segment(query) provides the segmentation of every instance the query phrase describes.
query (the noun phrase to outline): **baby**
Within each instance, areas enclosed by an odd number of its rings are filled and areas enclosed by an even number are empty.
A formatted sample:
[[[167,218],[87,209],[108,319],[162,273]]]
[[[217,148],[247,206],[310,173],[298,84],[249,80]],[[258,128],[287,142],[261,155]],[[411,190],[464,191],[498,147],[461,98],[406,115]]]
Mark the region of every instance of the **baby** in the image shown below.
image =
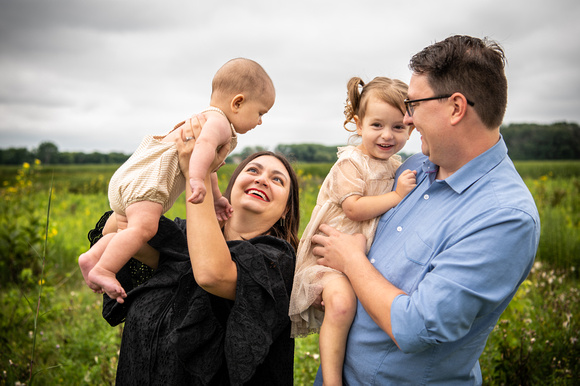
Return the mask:
[[[93,291],[105,294],[123,304],[126,293],[116,278],[116,274],[141,247],[157,233],[159,218],[170,208],[185,189],[185,178],[180,170],[175,142],[181,138],[182,126],[187,122],[182,122],[164,136],[147,136],[136,151],[114,174],[109,185],[109,202],[114,212],[118,228],[117,232],[106,235],[89,250],[79,257],[79,265],[85,281]],[[218,149],[230,145],[230,153],[237,144],[237,134],[243,134],[262,123],[262,116],[267,113],[274,104],[275,90],[271,79],[259,64],[249,59],[238,58],[229,61],[219,69],[213,79],[210,106],[202,112],[207,120],[196,141],[190,161],[190,182],[193,194],[186,201],[194,203],[203,203],[206,193],[203,181]],[[218,221],[226,220],[231,214],[232,209],[227,199],[222,196],[218,186],[216,172],[211,173],[213,193]]]

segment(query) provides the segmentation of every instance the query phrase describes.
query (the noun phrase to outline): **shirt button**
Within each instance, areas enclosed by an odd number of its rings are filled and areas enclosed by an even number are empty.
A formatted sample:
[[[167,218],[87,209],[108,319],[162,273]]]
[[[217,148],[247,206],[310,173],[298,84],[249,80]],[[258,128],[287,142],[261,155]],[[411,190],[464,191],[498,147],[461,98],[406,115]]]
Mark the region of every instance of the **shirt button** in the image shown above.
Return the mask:
[[[427,194],[425,194],[423,198],[426,200],[428,200],[429,199],[429,195]]]
[[[374,258],[369,261],[373,264],[375,263],[375,259]]]
[[[402,228],[403,227],[399,226],[395,229],[399,232],[403,231],[402,230]]]

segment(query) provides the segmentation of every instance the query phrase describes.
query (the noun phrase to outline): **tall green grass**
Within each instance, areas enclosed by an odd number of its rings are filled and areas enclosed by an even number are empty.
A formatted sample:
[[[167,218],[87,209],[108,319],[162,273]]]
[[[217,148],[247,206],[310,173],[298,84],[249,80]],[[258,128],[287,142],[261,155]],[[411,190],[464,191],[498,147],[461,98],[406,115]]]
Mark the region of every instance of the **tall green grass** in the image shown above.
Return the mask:
[[[578,273],[575,269],[580,266],[580,161],[548,161],[544,163],[535,161],[517,162],[516,167],[524,179],[533,196],[539,211],[541,223],[541,236],[537,256],[537,260],[544,262],[557,269],[564,269],[571,272],[577,277]]]
[[[565,179],[573,177],[580,177],[580,160],[548,160],[546,161],[515,161],[514,164],[518,172],[522,177],[524,179],[537,179],[543,176],[549,176],[561,179]]]
[[[101,317],[101,299],[85,286],[76,262],[77,256],[88,248],[87,232],[108,208],[106,193],[107,182],[116,168],[111,166],[51,167],[29,165],[18,168],[0,167],[2,186],[0,190],[0,358],[0,384],[29,383],[31,369],[35,374],[32,383],[42,385],[65,384],[113,384],[122,327],[110,328]],[[501,318],[498,325],[491,335],[481,360],[485,384],[573,384],[580,373],[578,337],[580,329],[576,317],[579,313],[578,274],[580,229],[579,191],[580,161],[567,162],[517,162],[517,167],[536,200],[542,223],[542,234],[536,264],[532,273]],[[296,164],[296,169],[300,178],[302,232],[314,207],[318,190],[332,164]],[[295,361],[295,385],[312,384],[318,364],[317,334],[296,340]],[[235,166],[226,164],[220,171],[220,188],[224,188]],[[45,229],[48,206],[48,185],[52,174],[54,179],[51,203],[49,227]],[[171,218],[186,215],[182,199],[166,215]],[[41,276],[43,241],[47,241],[44,276]],[[39,284],[42,286],[38,316],[35,320]],[[31,351],[35,335],[35,357],[31,367]]]

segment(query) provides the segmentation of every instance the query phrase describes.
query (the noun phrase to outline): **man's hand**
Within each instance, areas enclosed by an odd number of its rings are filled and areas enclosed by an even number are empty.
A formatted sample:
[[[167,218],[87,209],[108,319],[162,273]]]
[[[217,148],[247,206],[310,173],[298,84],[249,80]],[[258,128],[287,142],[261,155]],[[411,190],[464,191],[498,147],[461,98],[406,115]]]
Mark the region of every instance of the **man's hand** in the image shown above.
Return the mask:
[[[366,259],[365,251],[366,249],[366,237],[361,234],[350,235],[341,232],[323,223],[318,229],[324,234],[317,234],[312,237],[312,242],[315,246],[312,253],[319,258],[316,263],[335,269],[344,273],[348,276],[348,266],[360,258]]]
[[[384,331],[397,343],[392,331],[390,311],[392,303],[397,296],[406,294],[401,290],[397,288],[381,275],[368,260],[365,254],[366,244],[366,238],[360,234],[351,235],[342,233],[327,225],[323,224],[318,228],[324,235],[318,234],[312,237],[312,243],[316,245],[313,250],[313,254],[319,257],[316,263],[336,269],[344,273],[349,280],[359,301],[372,319]]]

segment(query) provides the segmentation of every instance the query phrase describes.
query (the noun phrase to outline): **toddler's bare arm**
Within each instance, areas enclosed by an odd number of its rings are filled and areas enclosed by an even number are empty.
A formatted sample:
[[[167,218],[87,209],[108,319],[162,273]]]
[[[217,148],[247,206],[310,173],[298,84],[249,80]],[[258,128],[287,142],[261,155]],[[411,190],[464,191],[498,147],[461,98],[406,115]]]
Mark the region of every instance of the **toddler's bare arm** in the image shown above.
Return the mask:
[[[372,196],[366,196],[354,195],[345,199],[342,204],[342,208],[348,218],[354,221],[365,221],[379,216],[395,206],[416,186],[416,171],[405,170],[398,179],[396,191],[392,191],[382,195]]]

